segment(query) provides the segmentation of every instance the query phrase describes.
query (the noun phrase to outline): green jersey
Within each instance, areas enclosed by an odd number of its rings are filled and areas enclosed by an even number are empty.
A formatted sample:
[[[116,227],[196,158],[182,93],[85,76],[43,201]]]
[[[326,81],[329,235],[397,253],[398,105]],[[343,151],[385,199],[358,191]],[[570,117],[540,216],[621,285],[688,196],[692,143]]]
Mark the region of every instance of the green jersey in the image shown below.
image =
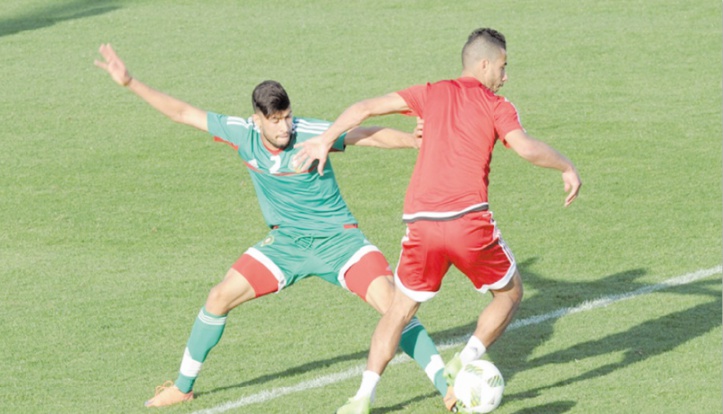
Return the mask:
[[[318,174],[315,163],[309,170],[297,172],[292,165],[292,158],[298,151],[293,145],[319,135],[330,126],[329,122],[305,118],[293,118],[292,133],[289,145],[283,150],[273,151],[264,146],[259,130],[250,117],[246,119],[208,112],[207,116],[209,133],[217,140],[228,144],[235,148],[249,171],[265,221],[269,227],[287,227],[310,231],[326,232],[332,230],[338,230],[347,224],[356,224],[356,220],[342,198],[330,161],[326,163],[323,177]],[[332,150],[344,151],[344,133],[335,143]]]

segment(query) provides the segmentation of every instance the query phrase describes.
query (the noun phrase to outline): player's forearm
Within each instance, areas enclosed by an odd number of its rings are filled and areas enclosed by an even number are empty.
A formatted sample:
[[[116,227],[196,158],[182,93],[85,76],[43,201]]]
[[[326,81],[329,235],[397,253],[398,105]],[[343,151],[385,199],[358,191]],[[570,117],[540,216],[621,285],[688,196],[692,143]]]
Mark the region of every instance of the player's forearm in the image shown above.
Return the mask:
[[[535,150],[528,154],[525,158],[528,162],[540,167],[554,169],[563,172],[576,169],[570,160],[553,148],[543,142],[537,141]]]
[[[370,112],[364,108],[363,101],[352,105],[345,110],[333,123],[324,134],[324,140],[326,144],[330,145],[342,134],[347,131],[349,131],[358,126],[366,119],[370,116]]]
[[[345,140],[345,145],[351,145],[373,147],[385,149],[418,148],[417,140],[412,134],[390,128],[378,127],[358,127],[349,131]]]
[[[154,89],[135,78],[131,78],[126,87],[158,111],[172,120],[176,122],[186,124],[200,128],[200,126],[193,123],[189,118],[191,118],[190,114],[194,111],[201,111],[189,104],[164,93]]]
[[[389,114],[404,111],[409,109],[405,101],[396,93],[389,94],[359,101],[346,109],[342,113],[326,132],[324,139],[328,146],[343,133],[361,125],[367,119],[371,117]]]
[[[508,136],[508,142],[517,154],[524,159],[534,165],[545,168],[555,169],[563,172],[574,168],[572,162],[549,145],[533,138],[528,135],[522,135]]]

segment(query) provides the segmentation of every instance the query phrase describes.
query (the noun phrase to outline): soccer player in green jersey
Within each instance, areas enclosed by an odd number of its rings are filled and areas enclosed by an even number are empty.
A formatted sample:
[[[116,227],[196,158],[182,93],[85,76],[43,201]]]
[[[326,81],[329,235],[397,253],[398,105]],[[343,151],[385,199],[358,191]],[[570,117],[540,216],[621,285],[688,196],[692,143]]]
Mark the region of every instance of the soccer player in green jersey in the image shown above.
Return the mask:
[[[271,230],[266,237],[248,250],[233,264],[222,281],[212,288],[193,325],[175,384],[159,387],[156,395],[144,404],[149,407],[173,405],[193,398],[193,385],[208,354],[221,338],[228,313],[242,303],[283,289],[313,275],[356,294],[380,313],[384,313],[391,305],[394,289],[391,268],[381,252],[364,237],[341,195],[330,163],[325,164],[323,177],[314,166],[302,171],[294,164],[295,144],[319,135],[329,127],[329,122],[293,116],[288,95],[277,81],[264,81],[256,87],[252,95],[254,114],[248,118],[233,117],[204,111],[147,86],[132,76],[110,45],[103,44],[99,51],[104,59],[95,61],[95,65],[108,72],[115,82],[129,89],[157,110],[174,121],[208,132],[217,140],[228,144],[238,151],[251,176],[264,218]],[[444,364],[431,338],[418,320],[414,319],[405,327],[400,347],[419,364],[445,400],[447,408],[453,407],[455,400],[443,377]],[[340,152],[347,144],[388,148],[412,148],[418,146],[414,135],[391,129],[376,127],[359,127],[342,134],[332,147]]]

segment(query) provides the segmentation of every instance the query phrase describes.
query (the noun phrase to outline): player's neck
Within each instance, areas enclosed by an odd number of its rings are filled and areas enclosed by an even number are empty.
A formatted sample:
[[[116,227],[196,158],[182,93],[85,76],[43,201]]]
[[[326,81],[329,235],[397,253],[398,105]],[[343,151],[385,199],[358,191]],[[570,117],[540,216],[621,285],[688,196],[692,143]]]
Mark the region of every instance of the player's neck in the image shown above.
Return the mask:
[[[264,139],[262,139],[262,143],[265,149],[271,153],[271,154],[276,155],[284,151],[288,146],[288,144],[282,148],[275,147]]]

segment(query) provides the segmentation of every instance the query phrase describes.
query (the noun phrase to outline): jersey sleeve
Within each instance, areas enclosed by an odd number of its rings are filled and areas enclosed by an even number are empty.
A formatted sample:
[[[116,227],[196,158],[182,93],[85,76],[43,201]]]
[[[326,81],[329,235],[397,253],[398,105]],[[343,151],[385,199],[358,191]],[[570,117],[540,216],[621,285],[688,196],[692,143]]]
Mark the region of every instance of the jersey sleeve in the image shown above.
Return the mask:
[[[344,142],[347,132],[345,132],[339,136],[332,146],[331,151],[338,152],[342,152],[345,150],[346,146]]]
[[[504,138],[509,132],[519,129],[524,130],[521,124],[518,113],[515,106],[505,98],[501,98],[495,109],[494,118],[494,124],[496,135],[506,147],[508,145]]]
[[[426,101],[427,93],[430,84],[425,85],[416,85],[397,92],[405,101],[411,110],[401,113],[404,115],[413,116],[417,116],[424,119],[424,109]]]
[[[207,114],[208,132],[213,135],[215,140],[221,142],[225,143],[237,149],[244,145],[248,141],[249,131],[253,128],[253,124],[250,119],[246,119],[209,112]]]

